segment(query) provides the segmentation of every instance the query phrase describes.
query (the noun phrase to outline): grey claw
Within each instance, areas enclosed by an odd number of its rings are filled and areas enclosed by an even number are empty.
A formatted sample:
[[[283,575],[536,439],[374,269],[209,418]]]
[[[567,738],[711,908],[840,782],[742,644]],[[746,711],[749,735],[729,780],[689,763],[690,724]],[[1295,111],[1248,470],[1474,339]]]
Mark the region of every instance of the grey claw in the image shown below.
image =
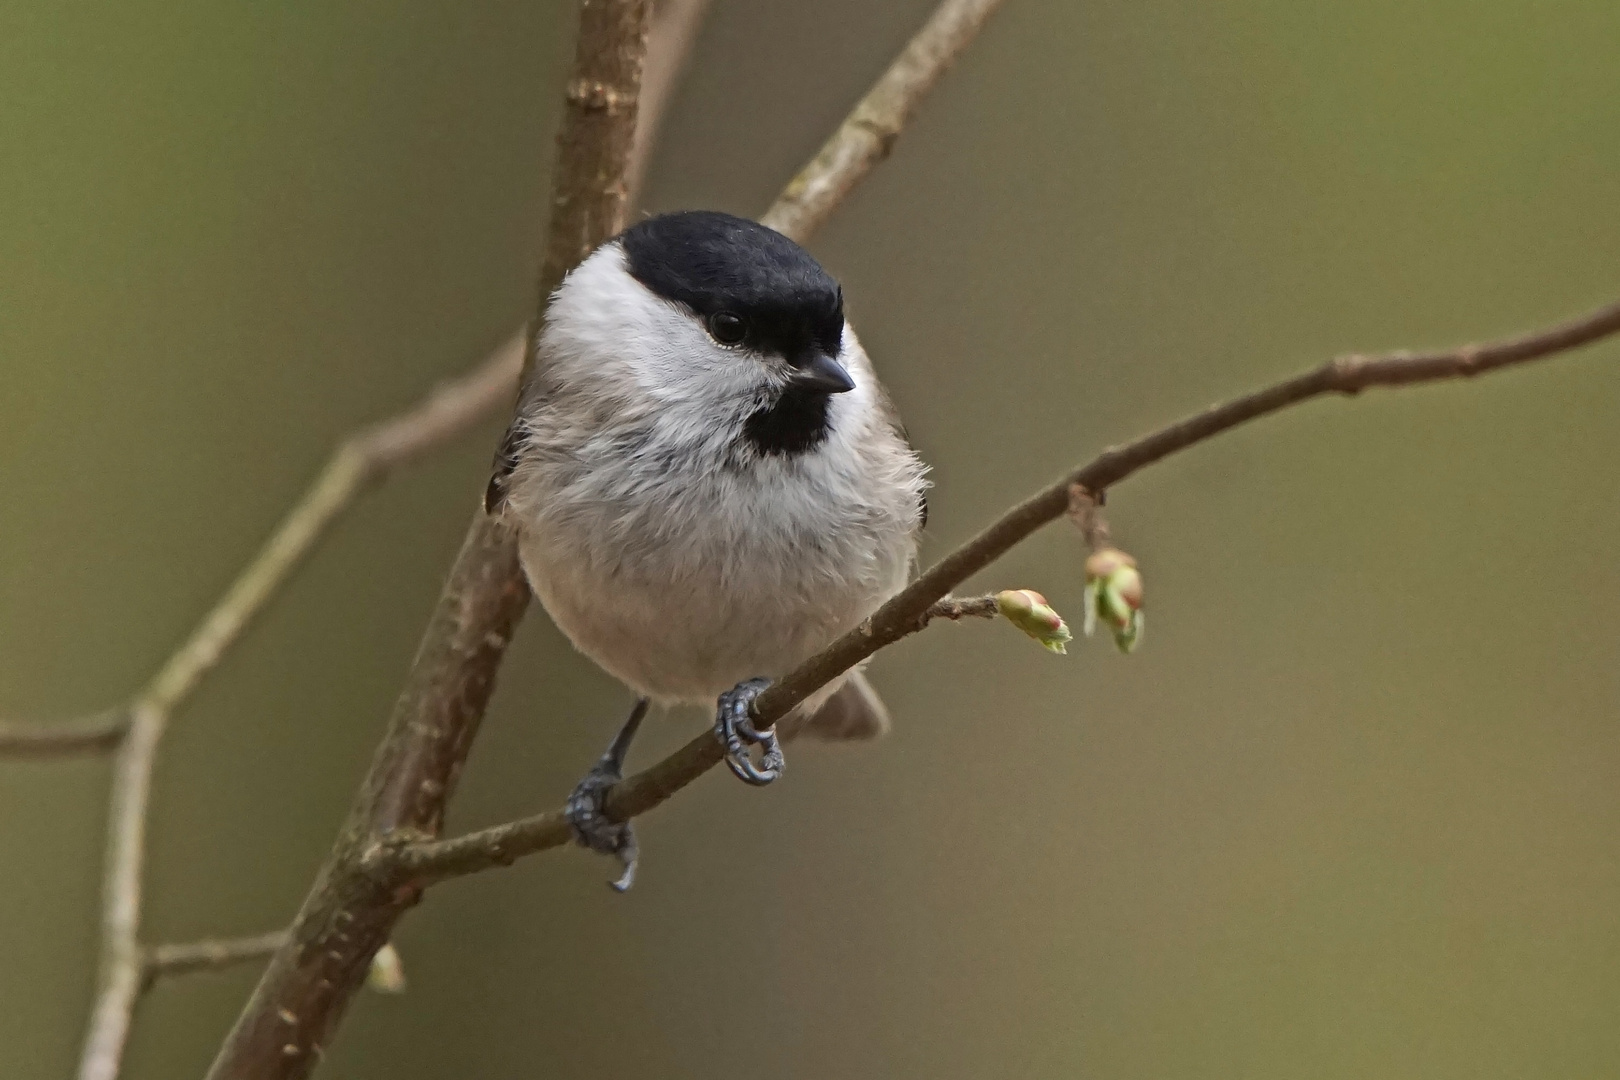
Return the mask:
[[[616,764],[604,757],[573,790],[565,805],[565,814],[572,827],[576,842],[592,851],[617,857],[624,869],[619,878],[609,883],[616,892],[624,893],[633,883],[638,863],[639,850],[632,823],[610,820],[602,810],[606,791],[623,778]]]
[[[774,727],[762,732],[753,727],[751,712],[753,701],[771,684],[768,679],[756,678],[745,681],[719,697],[714,733],[725,751],[725,760],[732,773],[745,782],[755,786],[763,786],[776,780],[785,769],[785,759]],[[753,746],[761,747],[761,755],[756,765],[751,752]]]
[[[621,876],[608,884],[622,894],[633,884],[638,863],[639,850],[634,830],[630,822],[615,822],[604,814],[604,801],[607,791],[622,779],[624,762],[629,748],[648,709],[649,701],[644,698],[637,701],[630,714],[604,755],[572,791],[565,805],[565,814],[572,827],[576,842],[594,851],[615,856],[624,868]]]

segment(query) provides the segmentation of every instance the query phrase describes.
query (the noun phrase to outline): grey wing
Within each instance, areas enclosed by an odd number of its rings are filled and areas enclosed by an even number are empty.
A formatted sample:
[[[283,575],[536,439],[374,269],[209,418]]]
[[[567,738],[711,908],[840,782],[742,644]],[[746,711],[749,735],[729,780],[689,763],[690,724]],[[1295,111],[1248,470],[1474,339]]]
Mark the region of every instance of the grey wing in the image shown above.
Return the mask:
[[[495,456],[491,476],[484,495],[484,507],[487,514],[498,514],[504,507],[510,478],[517,465],[527,438],[527,429],[521,417],[514,420],[505,435]]]

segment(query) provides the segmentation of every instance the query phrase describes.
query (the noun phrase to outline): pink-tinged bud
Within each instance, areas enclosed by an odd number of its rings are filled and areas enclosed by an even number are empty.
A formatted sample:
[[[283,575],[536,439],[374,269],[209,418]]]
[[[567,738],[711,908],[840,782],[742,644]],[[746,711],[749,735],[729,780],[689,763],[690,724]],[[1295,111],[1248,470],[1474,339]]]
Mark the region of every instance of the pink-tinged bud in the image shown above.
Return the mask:
[[[1062,617],[1048,605],[1045,597],[1031,589],[1005,590],[996,596],[997,609],[1003,617],[1053,653],[1066,654],[1066,645],[1073,637]]]
[[[1099,620],[1108,625],[1120,650],[1129,654],[1141,642],[1144,620],[1142,609],[1144,590],[1143,579],[1132,557],[1116,548],[1106,548],[1093,554],[1086,562],[1086,607],[1083,628],[1086,635],[1092,635]]]
[[[407,983],[400,954],[391,943],[386,943],[373,956],[368,972],[366,982],[368,988],[376,992],[395,995],[404,993],[407,987]]]

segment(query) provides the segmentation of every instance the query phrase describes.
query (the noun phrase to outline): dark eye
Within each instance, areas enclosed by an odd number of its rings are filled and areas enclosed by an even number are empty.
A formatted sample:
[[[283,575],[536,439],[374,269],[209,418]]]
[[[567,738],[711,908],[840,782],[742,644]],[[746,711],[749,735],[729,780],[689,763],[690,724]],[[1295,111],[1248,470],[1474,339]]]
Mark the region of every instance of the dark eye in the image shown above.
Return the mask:
[[[716,341],[724,345],[731,346],[742,343],[746,336],[747,328],[745,321],[739,316],[730,312],[722,311],[710,316],[708,323],[709,331]]]

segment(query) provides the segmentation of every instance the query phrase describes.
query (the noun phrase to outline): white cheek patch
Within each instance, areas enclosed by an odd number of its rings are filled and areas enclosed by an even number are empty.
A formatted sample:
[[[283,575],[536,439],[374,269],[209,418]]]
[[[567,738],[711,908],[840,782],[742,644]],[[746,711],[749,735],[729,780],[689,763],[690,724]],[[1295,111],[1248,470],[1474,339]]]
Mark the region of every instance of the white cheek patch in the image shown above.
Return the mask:
[[[613,243],[598,250],[568,276],[552,300],[542,338],[542,351],[562,381],[576,385],[594,384],[606,394],[621,393],[655,401],[668,408],[700,409],[710,415],[726,402],[748,400],[771,383],[769,372],[754,356],[716,344],[695,314],[653,294],[629,273],[623,249]]]

